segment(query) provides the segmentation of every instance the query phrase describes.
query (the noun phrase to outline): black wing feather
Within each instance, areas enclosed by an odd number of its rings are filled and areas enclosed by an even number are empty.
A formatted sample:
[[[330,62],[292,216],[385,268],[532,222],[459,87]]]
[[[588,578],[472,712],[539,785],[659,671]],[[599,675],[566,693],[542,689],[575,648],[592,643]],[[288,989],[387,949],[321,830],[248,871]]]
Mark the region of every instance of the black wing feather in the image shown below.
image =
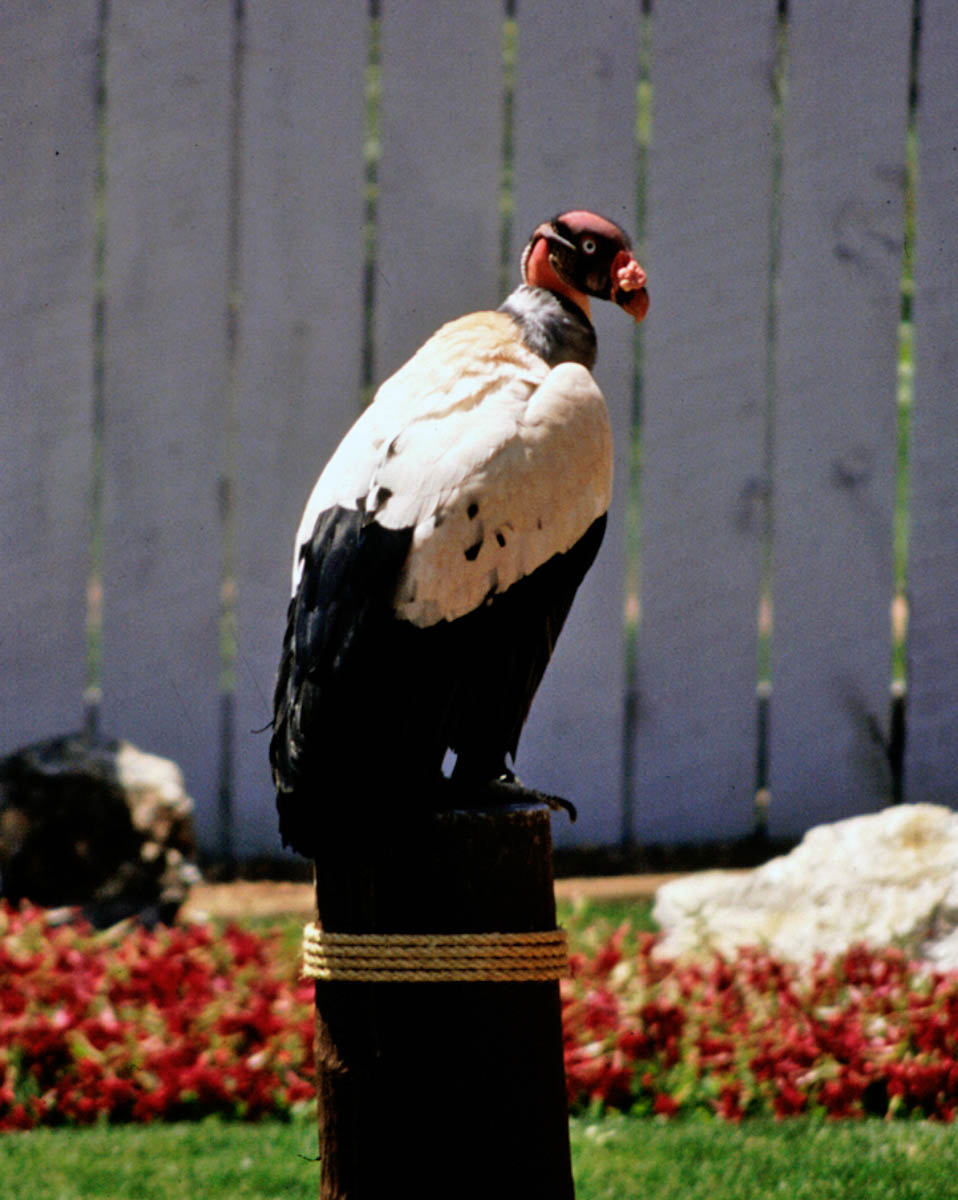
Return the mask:
[[[439,775],[447,747],[457,752],[456,778],[481,783],[502,773],[507,755],[515,755],[523,725],[579,585],[601,544],[607,518],[599,517],[577,543],[465,616],[422,628],[396,617],[393,607],[396,584],[411,546],[412,530],[388,530],[358,511],[334,508],[319,516],[311,539],[304,545],[301,583],[290,604],[276,693],[271,756],[283,842],[310,857],[315,851],[318,821],[361,820],[391,805],[429,804],[435,797],[430,783]]]
[[[336,507],[319,514],[311,539],[301,547],[302,571],[299,586],[289,605],[279,673],[274,696],[274,718],[270,752],[283,842],[304,853],[311,853],[314,815],[326,792],[347,788],[350,766],[354,771],[363,731],[363,705],[370,702],[369,687],[381,668],[385,632],[393,620],[391,602],[397,579],[409,549],[411,530],[387,530],[357,511]]]
[[[572,548],[551,558],[506,591],[491,598],[487,604],[449,625],[449,634],[457,647],[451,654],[464,668],[450,688],[448,723],[449,746],[457,753],[457,774],[474,779],[488,779],[503,770],[506,755],[515,756],[524,723],[579,586],[601,546],[606,524],[605,514],[596,520]]]

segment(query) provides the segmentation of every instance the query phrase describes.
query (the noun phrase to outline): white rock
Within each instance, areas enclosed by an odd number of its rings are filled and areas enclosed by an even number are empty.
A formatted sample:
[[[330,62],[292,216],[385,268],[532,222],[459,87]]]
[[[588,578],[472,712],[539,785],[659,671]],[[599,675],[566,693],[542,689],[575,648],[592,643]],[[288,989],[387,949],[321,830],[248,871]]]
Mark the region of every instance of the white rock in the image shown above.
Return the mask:
[[[113,751],[113,765],[118,783],[126,790],[141,791],[151,791],[164,802],[176,805],[179,810],[187,803],[182,772],[173,761],[144,751],[128,742],[119,741]]]
[[[792,852],[746,872],[714,871],[696,874],[664,884],[657,892],[654,915],[664,936],[657,952],[666,958],[715,950],[731,955],[739,946],[760,945],[787,959],[805,962],[819,952],[832,956],[859,942],[875,947],[895,945],[944,969],[958,969],[958,814],[945,807],[918,804],[893,806],[881,812],[812,828]]]

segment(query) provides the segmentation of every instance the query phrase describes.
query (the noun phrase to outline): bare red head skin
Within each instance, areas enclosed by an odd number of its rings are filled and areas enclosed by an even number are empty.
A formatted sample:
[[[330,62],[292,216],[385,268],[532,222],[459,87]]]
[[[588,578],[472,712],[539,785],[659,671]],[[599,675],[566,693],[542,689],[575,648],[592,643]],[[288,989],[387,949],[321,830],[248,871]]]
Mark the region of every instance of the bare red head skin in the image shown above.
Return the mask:
[[[591,319],[589,296],[614,301],[638,322],[646,317],[649,307],[646,274],[632,254],[630,243],[624,231],[613,222],[587,210],[573,210],[540,225],[533,234],[523,256],[522,267],[523,279],[529,285],[542,287],[564,296],[575,304]]]

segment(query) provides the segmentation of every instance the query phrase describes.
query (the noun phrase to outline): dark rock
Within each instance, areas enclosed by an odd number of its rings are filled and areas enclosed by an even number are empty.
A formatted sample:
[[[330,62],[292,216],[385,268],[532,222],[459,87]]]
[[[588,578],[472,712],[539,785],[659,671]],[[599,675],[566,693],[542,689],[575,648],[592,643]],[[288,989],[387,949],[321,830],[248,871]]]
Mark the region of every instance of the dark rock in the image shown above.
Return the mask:
[[[45,907],[80,906],[90,923],[101,928],[132,916],[150,924],[173,921],[192,884],[201,878],[194,861],[193,801],[185,794],[181,772],[173,762],[141,751],[126,741],[97,741],[78,735],[27,746],[0,761],[0,895],[12,903],[27,900]]]

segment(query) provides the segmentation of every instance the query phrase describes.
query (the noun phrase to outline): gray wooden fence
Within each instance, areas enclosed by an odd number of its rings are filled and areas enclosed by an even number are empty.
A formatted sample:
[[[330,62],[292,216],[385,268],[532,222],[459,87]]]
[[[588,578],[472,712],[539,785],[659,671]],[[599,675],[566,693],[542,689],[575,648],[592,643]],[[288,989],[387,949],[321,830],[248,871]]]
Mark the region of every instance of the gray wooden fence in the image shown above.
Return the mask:
[[[653,310],[639,337],[617,311],[598,312],[599,377],[615,423],[617,479],[607,543],[579,598],[526,730],[517,768],[526,781],[579,803],[580,824],[556,826],[560,844],[731,840],[763,820],[775,836],[886,804],[893,795],[950,803],[958,796],[958,28],[950,0],[755,0],[626,2],[384,0],[372,15],[360,0],[6,0],[0,11],[0,499],[0,751],[79,727],[92,708],[102,731],[178,760],[199,807],[199,835],[210,850],[223,846],[222,812],[238,856],[278,849],[264,733],[283,622],[293,530],[313,479],[361,405],[363,384],[392,370],[445,318],[498,303],[529,229],[562,207],[591,206],[639,232]],[[907,514],[907,716],[903,763],[892,730],[893,600],[903,572],[901,519]],[[914,224],[912,375],[900,369],[903,244]]]

